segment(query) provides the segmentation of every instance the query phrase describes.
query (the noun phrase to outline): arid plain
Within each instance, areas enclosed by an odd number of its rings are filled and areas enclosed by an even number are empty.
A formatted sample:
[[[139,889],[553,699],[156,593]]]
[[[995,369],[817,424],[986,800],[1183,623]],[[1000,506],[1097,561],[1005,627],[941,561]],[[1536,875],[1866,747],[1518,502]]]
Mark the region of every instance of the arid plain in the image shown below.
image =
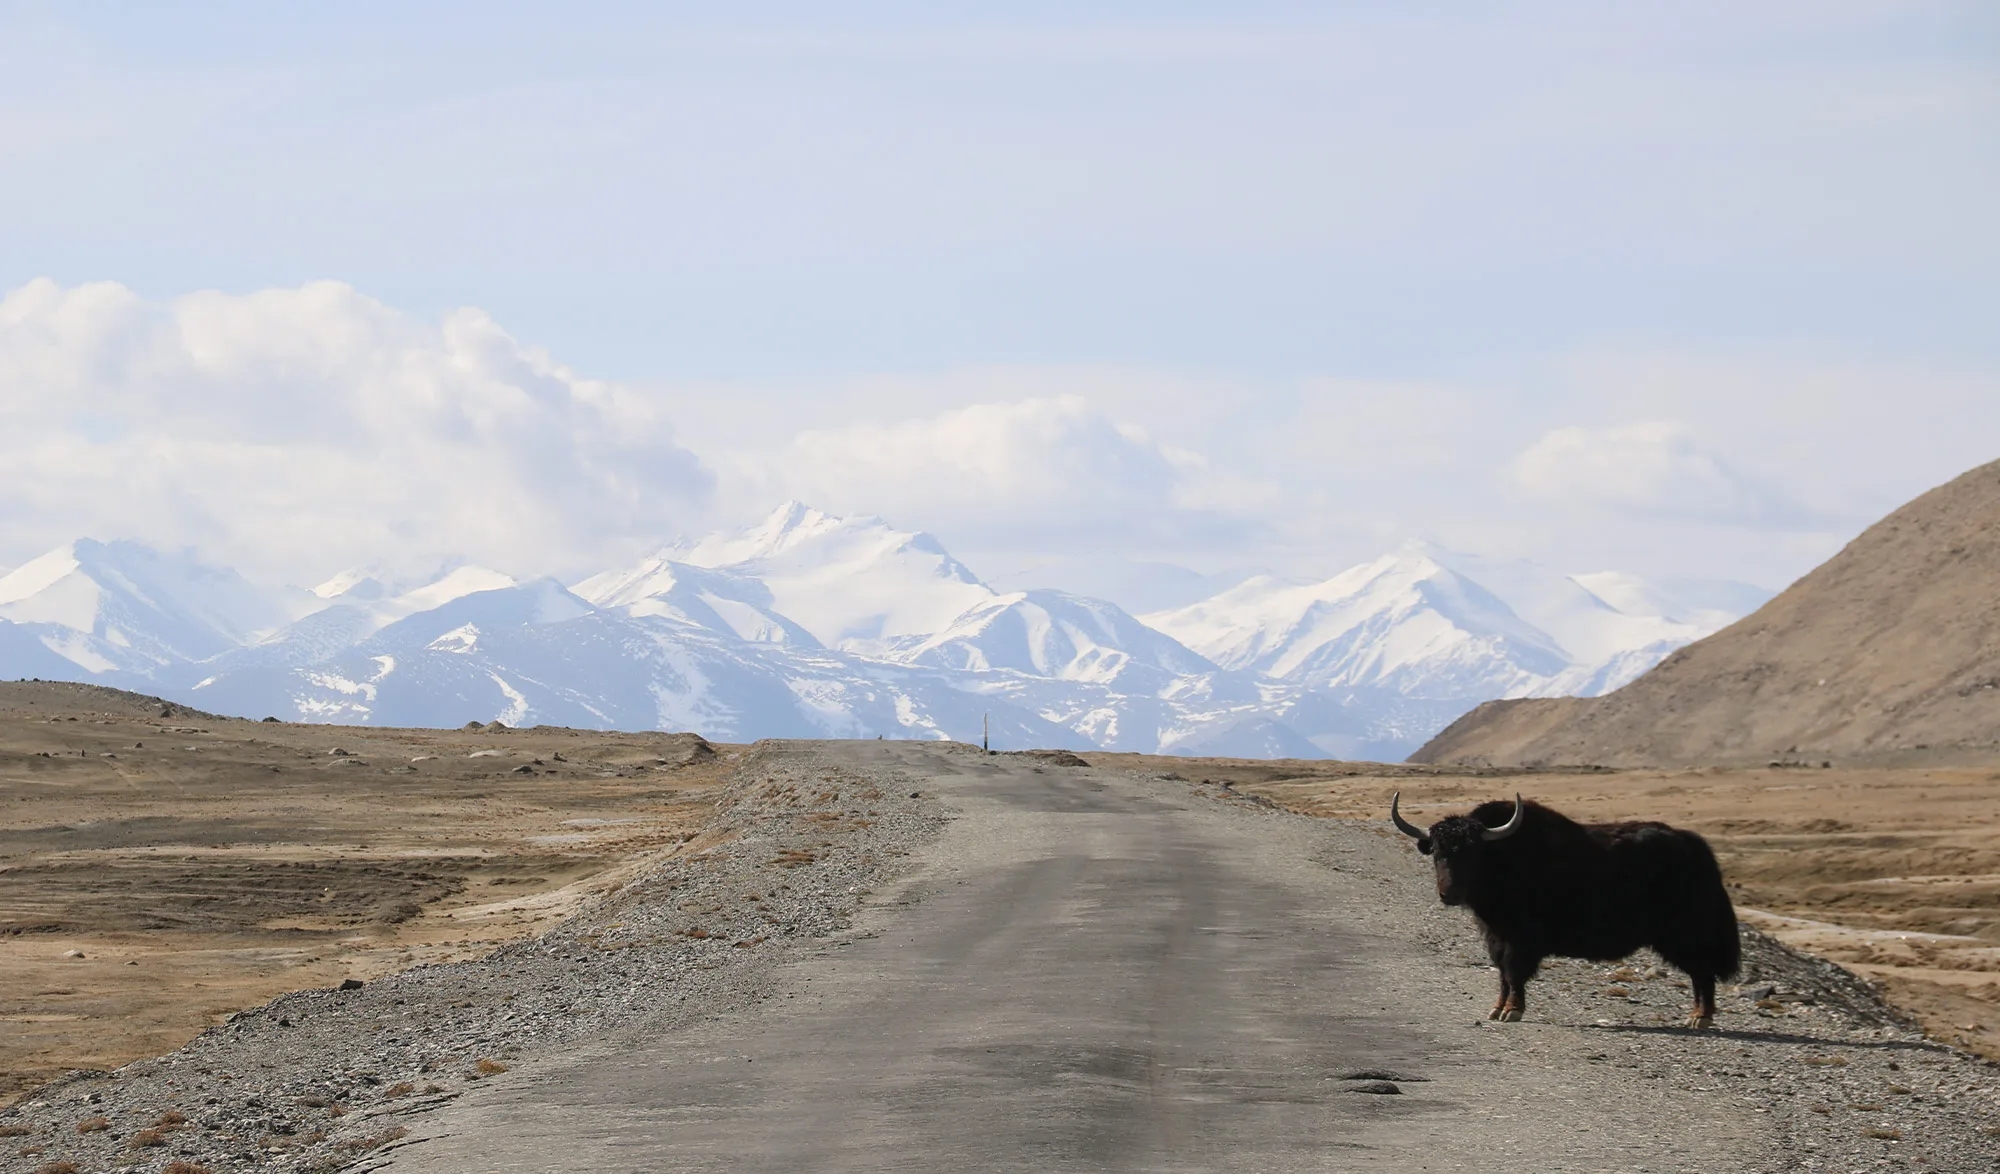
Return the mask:
[[[693,735],[605,734],[495,727],[449,731],[338,728],[213,718],[155,700],[87,685],[0,684],[0,1106],[68,1068],[104,1068],[178,1047],[206,1027],[287,991],[368,979],[416,964],[461,958],[551,926],[588,896],[616,884],[633,862],[692,841],[727,761]]]
[[[702,826],[738,751],[683,734],[612,734],[550,729],[381,730],[217,719],[133,695],[74,685],[0,684],[0,993],[0,1105],[69,1068],[102,1068],[173,1049],[208,1026],[288,990],[365,980],[419,963],[463,958],[540,931],[659,854],[703,847]],[[1315,817],[1381,821],[1395,789],[1418,822],[1517,790],[1582,819],[1658,818],[1702,831],[1716,846],[1748,922],[1876,979],[1938,1039],[2000,1057],[2000,768],[1968,766],[1703,770],[1519,771],[1303,761],[1254,761],[1085,754],[1091,764],[1209,779]]]

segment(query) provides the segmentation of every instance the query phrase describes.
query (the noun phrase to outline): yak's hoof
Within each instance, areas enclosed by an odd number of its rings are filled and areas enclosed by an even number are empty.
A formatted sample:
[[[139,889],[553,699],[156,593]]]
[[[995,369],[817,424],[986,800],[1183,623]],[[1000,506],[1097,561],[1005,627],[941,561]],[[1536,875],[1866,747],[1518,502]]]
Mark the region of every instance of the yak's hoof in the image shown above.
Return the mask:
[[[1694,1013],[1688,1018],[1688,1028],[1696,1030],[1708,1029],[1714,1027],[1714,1018],[1712,1014]]]
[[[1523,1017],[1523,1010],[1518,1007],[1505,1007],[1500,1010],[1495,1018],[1502,1022],[1519,1022]]]
[[[1501,1006],[1497,1006],[1489,1012],[1488,1020],[1498,1020],[1502,1018],[1505,1008]]]

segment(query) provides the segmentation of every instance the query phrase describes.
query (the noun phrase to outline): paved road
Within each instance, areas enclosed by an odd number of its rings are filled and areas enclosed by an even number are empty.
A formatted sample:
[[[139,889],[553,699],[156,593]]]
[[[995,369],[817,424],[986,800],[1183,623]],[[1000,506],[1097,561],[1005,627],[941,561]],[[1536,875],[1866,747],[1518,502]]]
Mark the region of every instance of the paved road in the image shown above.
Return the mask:
[[[775,998],[691,1030],[602,1046],[482,1089],[416,1125],[420,1143],[394,1152],[394,1172],[830,1170],[1736,1170],[1753,1168],[1765,1142],[1751,1111],[1589,1064],[1573,1036],[1535,1025],[1482,1025],[1490,978],[1425,944],[1455,925],[1431,908],[1427,872],[1394,840],[1205,797],[1182,785],[890,743],[848,746],[858,769],[899,768],[941,795],[957,816],[899,892],[876,895],[848,939],[786,965]],[[1361,1094],[1345,1076],[1368,1069],[1403,1075],[1402,1095]]]

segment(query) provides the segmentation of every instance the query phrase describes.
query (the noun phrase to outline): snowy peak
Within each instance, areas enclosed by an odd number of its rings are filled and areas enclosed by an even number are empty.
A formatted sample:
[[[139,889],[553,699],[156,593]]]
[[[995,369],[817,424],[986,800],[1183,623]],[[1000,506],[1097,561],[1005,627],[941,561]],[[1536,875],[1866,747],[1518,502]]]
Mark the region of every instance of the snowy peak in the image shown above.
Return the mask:
[[[0,618],[38,629],[43,643],[75,663],[96,672],[118,669],[144,670],[171,662],[212,657],[284,622],[286,613],[274,596],[249,584],[233,571],[207,566],[187,554],[164,554],[136,542],[81,539],[33,560],[0,579]]]
[[[740,532],[715,534],[684,548],[671,548],[663,554],[677,561],[705,568],[735,568],[754,573],[810,569],[834,565],[878,562],[895,557],[922,563],[938,578],[985,587],[975,574],[948,553],[936,539],[927,533],[901,531],[875,516],[836,517],[796,501],[788,501],[756,525]]]
[[[1112,603],[1052,590],[1037,590],[992,597],[968,610],[942,632],[911,641],[890,653],[898,661],[968,670],[1006,670],[1053,679],[1098,682],[1128,681],[1140,670],[1150,670],[1159,689],[1179,677],[1213,671],[1216,667],[1168,636],[1148,627]]]
[[[618,609],[627,615],[664,617],[756,643],[787,644],[811,648],[821,646],[810,632],[774,610],[771,589],[760,580],[729,571],[698,567],[674,561],[663,553],[624,570],[606,572],[579,582],[573,589],[576,595],[601,608]]]
[[[507,590],[520,586],[511,576],[481,566],[458,565],[418,580],[415,585],[390,586],[370,570],[345,571],[312,589],[308,597],[319,599],[319,607],[257,641],[258,659],[301,664],[369,637],[409,617],[423,615],[470,596]],[[585,612],[590,605],[570,597]],[[555,583],[556,590],[568,597],[568,592]]]
[[[452,569],[432,580],[403,592],[393,600],[395,607],[408,613],[432,609],[471,595],[503,590],[517,586],[517,581],[509,575],[480,566],[464,565]]]
[[[1285,680],[1325,686],[1386,686],[1415,695],[1432,695],[1439,687],[1456,691],[1520,686],[1528,677],[1558,673],[1569,661],[1548,637],[1513,613],[1498,597],[1419,550],[1405,549],[1316,583],[1297,584],[1261,575],[1191,607],[1144,617],[1144,621],[1226,668],[1257,671]]]
[[[726,570],[761,581],[770,591],[773,610],[795,621],[825,645],[857,651],[881,651],[900,638],[938,633],[967,610],[997,594],[927,534],[897,530],[875,517],[839,517],[790,501],[755,526],[739,533],[714,535],[688,547],[669,550],[669,560],[714,570]]]
[[[586,616],[595,610],[589,602],[577,596],[550,577],[455,594],[434,607],[420,609],[379,629],[368,643],[368,647],[388,649],[436,645],[441,638],[454,645],[451,651],[470,647],[481,632],[554,624]],[[400,597],[407,602],[417,592]]]
[[[1317,583],[1292,583],[1264,575],[1187,607],[1142,618],[1227,668],[1252,670],[1321,688],[1389,688],[1406,697],[1457,698],[1594,693],[1616,688],[1678,647],[1734,620],[1742,611],[1689,604],[1725,601],[1753,609],[1767,594],[1743,584],[1697,583],[1681,594],[1623,574],[1568,576],[1525,560],[1487,559],[1414,542],[1385,557]]]
[[[320,599],[329,601],[344,598],[350,601],[370,601],[387,597],[392,593],[384,582],[371,570],[360,568],[353,568],[342,572],[310,589],[310,594]]]
[[[827,514],[796,500],[790,500],[780,505],[760,522],[741,531],[715,533],[684,548],[670,550],[677,560],[694,565],[713,567],[767,561],[781,556],[798,546],[807,545],[854,524],[882,523],[875,518],[845,519]]]

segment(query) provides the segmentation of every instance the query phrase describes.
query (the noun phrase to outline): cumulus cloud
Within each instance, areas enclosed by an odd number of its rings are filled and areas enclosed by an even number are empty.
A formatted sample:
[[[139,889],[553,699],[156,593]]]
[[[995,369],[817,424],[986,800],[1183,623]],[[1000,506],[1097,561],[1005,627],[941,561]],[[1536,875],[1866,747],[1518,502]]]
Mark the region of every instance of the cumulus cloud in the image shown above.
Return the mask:
[[[1668,422],[1644,422],[1603,428],[1565,427],[1550,431],[1517,456],[1508,469],[1515,484],[1531,497],[1549,503],[1597,506],[1687,520],[1757,527],[1790,528],[1812,523],[1811,512],[1700,446],[1687,428]]]
[[[65,288],[39,279],[0,299],[0,468],[0,515],[10,519],[0,562],[17,561],[76,536],[136,537],[160,546],[186,546],[244,569],[298,578],[351,563],[456,554],[509,567],[543,571],[682,530],[709,497],[713,476],[676,438],[659,405],[619,385],[586,379],[514,339],[482,311],[462,308],[435,324],[417,321],[335,282],[237,296],[210,292],[153,302],[114,282]]]
[[[907,524],[968,536],[975,544],[1037,545],[1052,551],[1114,534],[1138,543],[1184,537],[1219,524],[1215,502],[1238,489],[1197,454],[1159,441],[1140,427],[1115,420],[1076,394],[966,405],[916,419],[809,429],[763,460],[752,480],[765,495],[783,494],[821,503],[835,510],[882,514]]]

